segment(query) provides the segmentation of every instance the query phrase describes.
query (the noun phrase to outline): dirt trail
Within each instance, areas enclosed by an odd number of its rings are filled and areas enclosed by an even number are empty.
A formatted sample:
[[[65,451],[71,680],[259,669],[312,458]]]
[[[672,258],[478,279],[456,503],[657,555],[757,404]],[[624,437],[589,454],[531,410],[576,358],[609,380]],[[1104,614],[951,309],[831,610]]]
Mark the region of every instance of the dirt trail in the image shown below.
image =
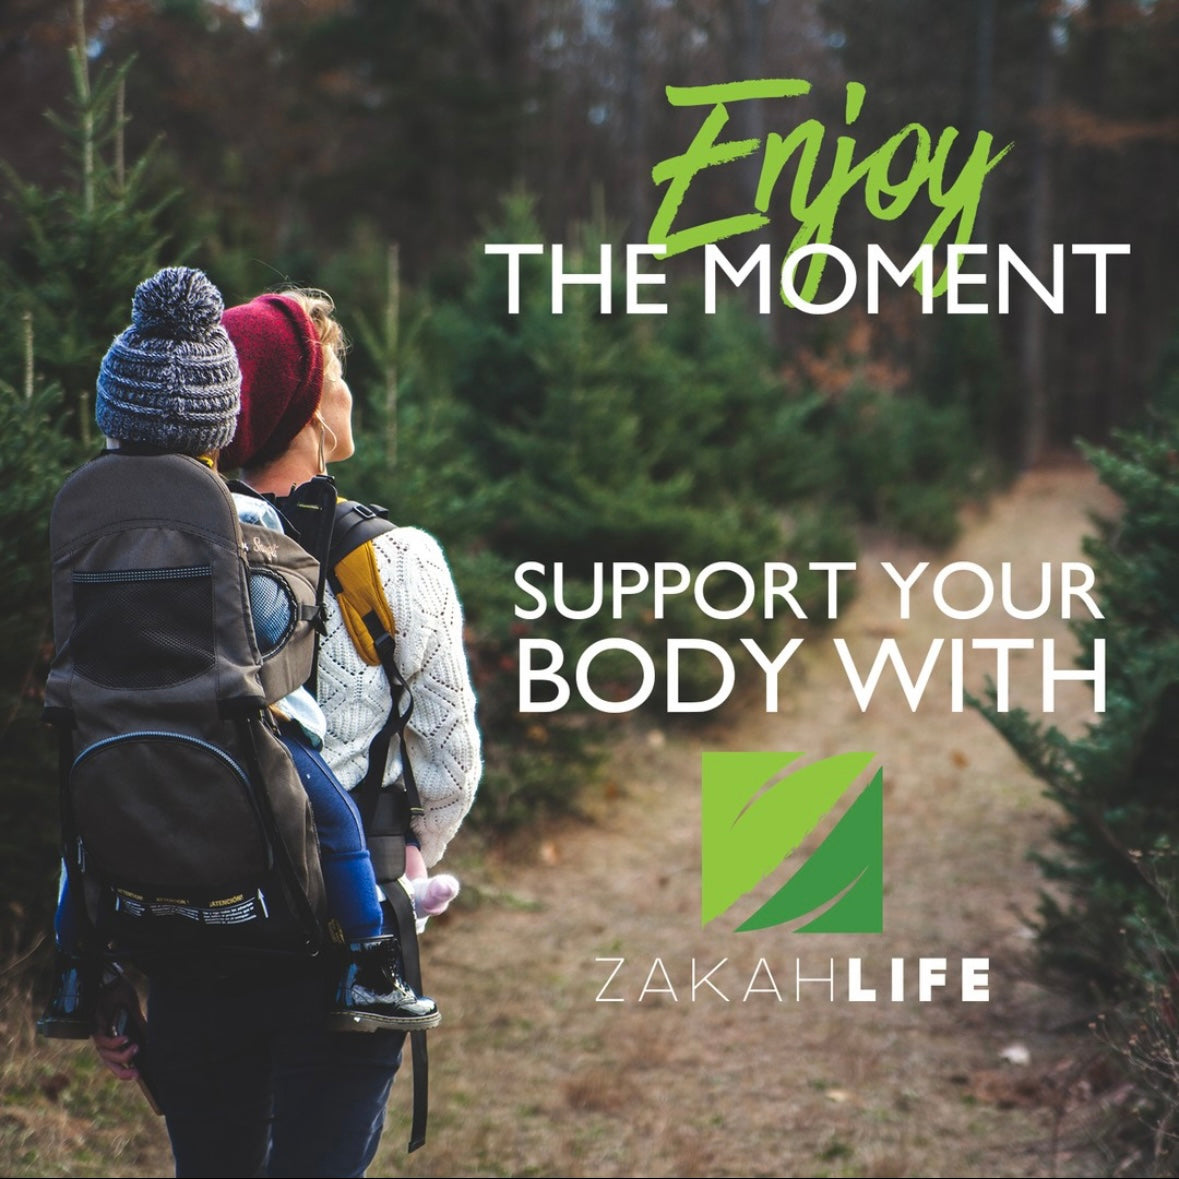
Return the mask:
[[[620,753],[593,823],[564,826],[520,863],[497,857],[466,865],[467,904],[428,937],[429,980],[446,1018],[433,1040],[433,1115],[430,1147],[407,1160],[401,1151],[409,1087],[400,1085],[385,1146],[371,1173],[434,1175],[1068,1175],[1095,1167],[1082,1112],[1052,1113],[1089,1043],[1053,1030],[1071,1015],[1024,976],[1028,932],[1020,914],[1034,911],[1038,878],[1025,853],[1046,832],[1052,813],[1036,785],[977,713],[949,711],[946,674],[935,672],[930,698],[913,714],[895,687],[861,713],[827,635],[808,642],[779,714],[767,716],[759,696],[705,733],[673,736],[639,730]],[[773,929],[737,935],[725,920],[699,928],[699,752],[709,749],[802,749],[818,757],[846,750],[874,749],[886,771],[885,929],[883,935],[794,935]],[[878,567],[886,559],[904,570],[927,558],[933,572],[953,560],[978,562],[998,577],[1001,561],[1013,562],[1017,603],[1036,599],[1040,562],[1078,559],[1090,509],[1113,507],[1088,470],[1072,466],[1032,473],[971,523],[953,552],[935,555],[882,542],[863,553],[861,593],[833,630],[864,656],[890,634],[917,659],[934,636],[1054,636],[1065,667],[1072,647],[1058,612],[1034,623],[1011,623],[996,608],[972,622],[947,622],[926,593],[915,593],[912,621],[897,622],[896,589]],[[990,961],[990,1003],[959,1003],[955,979],[929,1003],[887,1001],[889,958],[986,956]],[[1039,655],[1013,660],[1014,701],[1040,712]],[[1092,693],[1076,686],[1061,691],[1056,720],[1066,728],[1083,723]],[[863,957],[865,985],[878,987],[879,1003],[847,1003],[847,956]],[[677,994],[639,995],[657,957]],[[703,984],[692,1002],[692,957],[700,973],[727,957],[712,978],[729,1002]],[[993,661],[967,655],[966,686],[977,691]],[[608,994],[626,1002],[594,1002],[612,967],[598,957],[626,960]],[[796,1002],[795,975],[825,976],[836,962],[835,1002],[824,983],[805,983]],[[1006,1062],[1000,1054],[1026,1048],[1028,1064]],[[783,999],[770,994],[763,959]]]

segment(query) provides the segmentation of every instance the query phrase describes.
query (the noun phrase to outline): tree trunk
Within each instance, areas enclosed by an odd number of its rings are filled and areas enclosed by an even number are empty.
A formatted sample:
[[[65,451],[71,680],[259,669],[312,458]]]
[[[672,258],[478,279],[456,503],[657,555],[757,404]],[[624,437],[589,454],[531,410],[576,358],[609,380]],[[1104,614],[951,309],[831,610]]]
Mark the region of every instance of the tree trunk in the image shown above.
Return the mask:
[[[1043,16],[1037,65],[1034,129],[1027,227],[1027,252],[1029,263],[1041,278],[1046,275],[1050,262],[1052,195],[1052,140],[1047,119],[1055,99],[1056,53],[1053,41],[1053,17],[1051,11]],[[1042,458],[1048,441],[1050,410],[1046,357],[1048,309],[1029,291],[1020,324],[1019,345],[1019,374],[1026,405],[1020,451],[1021,466],[1030,467]]]

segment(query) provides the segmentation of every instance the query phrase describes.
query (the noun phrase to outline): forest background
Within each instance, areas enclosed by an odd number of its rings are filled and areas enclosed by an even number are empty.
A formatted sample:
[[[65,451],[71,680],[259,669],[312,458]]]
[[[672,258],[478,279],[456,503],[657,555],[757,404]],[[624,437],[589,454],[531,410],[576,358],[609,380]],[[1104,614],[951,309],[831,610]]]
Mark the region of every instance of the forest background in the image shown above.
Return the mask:
[[[599,754],[601,731],[590,716],[518,714],[513,569],[520,560],[561,561],[583,578],[596,560],[736,561],[853,559],[867,527],[943,546],[954,539],[962,505],[1084,441],[1106,445],[1120,427],[1136,431],[1118,491],[1147,469],[1156,477],[1148,503],[1173,493],[1175,286],[1173,260],[1179,100],[1174,0],[877,0],[729,1],[509,0],[90,0],[86,5],[12,0],[0,10],[0,147],[6,203],[0,209],[0,567],[11,620],[0,663],[4,705],[0,775],[0,935],[9,962],[44,969],[56,860],[53,749],[35,719],[51,645],[44,552],[48,504],[65,473],[94,450],[93,379],[110,338],[126,324],[133,285],[160,264],[202,266],[232,303],[285,283],[332,291],[353,342],[348,367],[361,437],[346,489],[438,534],[450,554],[465,606],[489,769],[472,822],[497,831],[570,805]],[[570,292],[564,316],[550,314],[546,260],[526,264],[522,313],[508,316],[503,260],[483,257],[485,241],[565,242],[569,269],[594,269],[598,243],[643,241],[661,196],[650,169],[688,145],[701,115],[669,105],[664,86],[791,76],[813,84],[806,99],[734,105],[734,135],[760,137],[813,117],[830,129],[820,159],[830,164],[849,80],[867,87],[863,111],[852,130],[859,158],[912,122],[1015,145],[987,179],[973,241],[1009,244],[1043,275],[1054,243],[1129,242],[1131,255],[1112,259],[1108,313],[1079,293],[1058,316],[1018,289],[1009,315],[924,316],[911,289],[884,296],[880,313],[807,317],[780,305],[764,317],[739,293],[705,316],[693,266],[668,263],[667,317],[600,316],[592,292]],[[834,241],[856,259],[875,241],[900,260],[913,253],[929,218],[874,219],[854,189],[842,207]],[[1030,725],[1007,732],[1068,811],[1068,790],[1084,792],[1084,764]],[[697,185],[690,214],[698,222],[748,209],[757,181],[758,153]],[[687,609],[626,621],[624,631],[653,649],[665,633],[735,641],[736,631]],[[1158,967],[1109,972],[1107,944],[1064,955],[1075,984],[1119,992],[1159,977]],[[1136,751],[1177,705],[1161,671],[1128,740]],[[558,637],[570,655],[618,627],[604,618],[526,633]],[[768,240],[779,260],[795,228],[783,184],[766,229],[736,252]],[[1094,871],[1073,834],[1063,861],[1090,893]],[[1179,519],[1159,510],[1140,530],[1153,553]],[[599,692],[627,694],[629,669],[603,662]],[[1154,831],[1170,797],[1161,787],[1136,821]],[[1108,896],[1107,929],[1116,930],[1137,900]],[[1127,641],[1171,653],[1149,626],[1133,624]],[[1155,881],[1148,889],[1156,916],[1171,912]],[[804,603],[822,601],[818,582],[800,587]]]

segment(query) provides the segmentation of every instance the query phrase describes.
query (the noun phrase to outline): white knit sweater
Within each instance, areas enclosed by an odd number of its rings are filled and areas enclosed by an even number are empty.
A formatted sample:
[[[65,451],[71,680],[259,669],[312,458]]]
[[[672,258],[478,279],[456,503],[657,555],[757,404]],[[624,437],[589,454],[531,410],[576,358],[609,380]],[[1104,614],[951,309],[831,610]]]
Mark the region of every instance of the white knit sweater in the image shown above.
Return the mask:
[[[461,607],[441,546],[428,534],[416,528],[400,527],[377,536],[373,542],[380,576],[395,622],[396,660],[413,694],[414,708],[405,734],[425,815],[413,825],[428,867],[438,861],[472,805],[482,768],[479,736],[475,721],[475,700],[464,649]],[[392,697],[382,668],[365,664],[356,653],[330,588],[326,593],[327,632],[321,644],[318,669],[318,696],[329,726],[323,755],[344,786],[351,791],[364,776],[370,741],[388,716]],[[401,775],[400,750],[394,740],[384,780],[389,784]]]

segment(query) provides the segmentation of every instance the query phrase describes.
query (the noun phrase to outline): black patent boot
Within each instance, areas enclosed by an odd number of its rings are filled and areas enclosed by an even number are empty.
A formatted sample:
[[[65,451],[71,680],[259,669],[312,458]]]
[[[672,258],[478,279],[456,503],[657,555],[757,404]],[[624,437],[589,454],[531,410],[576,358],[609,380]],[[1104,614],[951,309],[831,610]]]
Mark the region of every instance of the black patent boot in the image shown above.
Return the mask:
[[[99,963],[92,959],[58,950],[56,959],[53,990],[44,1013],[37,1021],[36,1027],[39,1034],[48,1038],[87,1039],[94,1033],[97,995],[99,988]]]
[[[350,944],[348,948],[349,959],[343,973],[328,1020],[329,1026],[336,1030],[368,1032],[384,1029],[413,1031],[429,1029],[438,1025],[441,1015],[432,999],[417,995],[403,979],[400,947],[396,936],[388,935]]]

